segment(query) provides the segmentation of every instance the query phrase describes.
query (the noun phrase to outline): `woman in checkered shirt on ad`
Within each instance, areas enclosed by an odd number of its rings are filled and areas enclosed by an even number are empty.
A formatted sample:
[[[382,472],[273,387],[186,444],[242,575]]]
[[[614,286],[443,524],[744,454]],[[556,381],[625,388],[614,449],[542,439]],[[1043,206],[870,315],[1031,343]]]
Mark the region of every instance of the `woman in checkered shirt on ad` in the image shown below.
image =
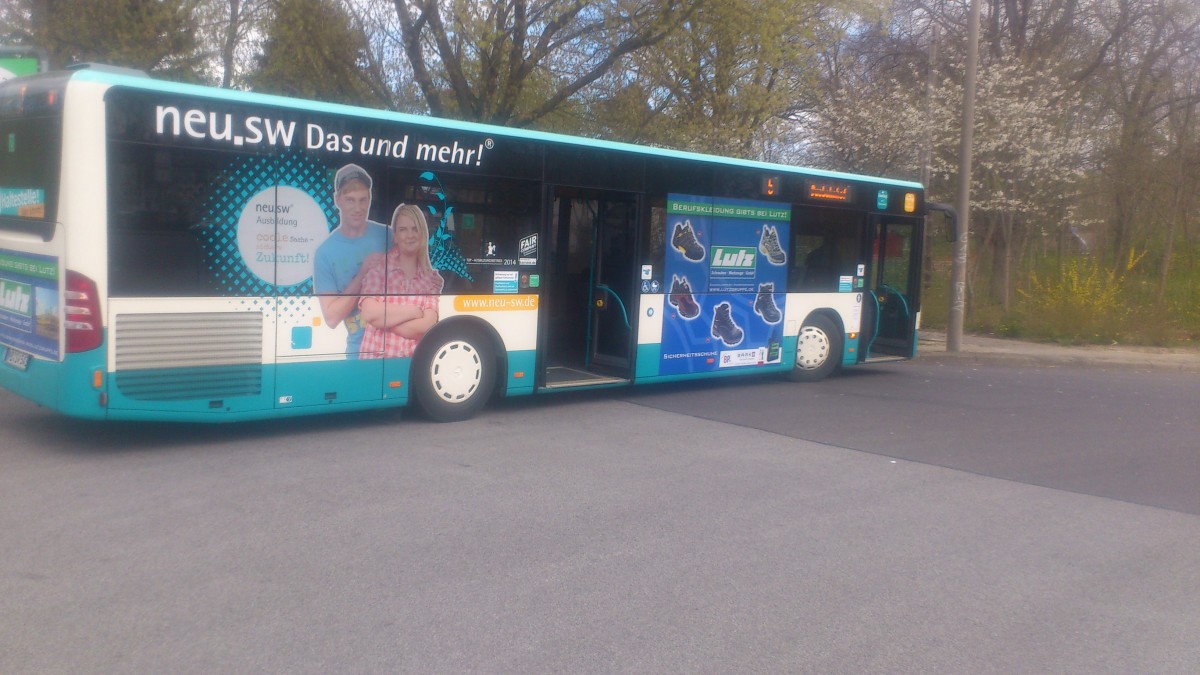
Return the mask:
[[[419,340],[438,320],[438,300],[444,284],[443,278],[431,265],[428,247],[429,235],[427,222],[421,209],[415,205],[402,204],[394,211],[391,221],[393,247],[383,256],[375,256],[364,263],[361,290],[363,296],[359,302],[366,325],[360,350],[360,358],[411,357]]]

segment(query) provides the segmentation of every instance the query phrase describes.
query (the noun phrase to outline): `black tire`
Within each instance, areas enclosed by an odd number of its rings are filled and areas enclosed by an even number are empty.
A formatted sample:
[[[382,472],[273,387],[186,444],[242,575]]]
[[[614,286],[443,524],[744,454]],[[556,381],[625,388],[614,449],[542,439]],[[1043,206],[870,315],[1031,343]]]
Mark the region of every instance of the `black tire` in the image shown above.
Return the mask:
[[[836,324],[825,316],[818,314],[810,317],[801,328],[798,338],[795,362],[793,368],[787,375],[792,381],[809,382],[822,380],[832,374],[839,366],[841,361],[844,341],[842,333]]]
[[[492,393],[496,370],[495,359],[491,342],[480,331],[467,328],[451,328],[432,332],[423,338],[415,355],[410,376],[413,395],[419,408],[429,419],[440,422],[460,421],[471,418],[486,404]]]

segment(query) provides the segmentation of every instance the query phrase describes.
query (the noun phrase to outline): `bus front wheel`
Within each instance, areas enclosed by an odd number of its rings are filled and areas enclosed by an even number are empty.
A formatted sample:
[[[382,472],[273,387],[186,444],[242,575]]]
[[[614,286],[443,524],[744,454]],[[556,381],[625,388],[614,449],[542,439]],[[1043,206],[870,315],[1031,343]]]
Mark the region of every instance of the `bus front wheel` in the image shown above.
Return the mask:
[[[496,367],[490,342],[477,331],[458,329],[425,336],[418,349],[411,374],[413,392],[418,406],[427,417],[439,423],[469,419],[485,405],[492,391]]]
[[[838,367],[843,347],[843,339],[841,331],[831,320],[822,315],[814,315],[802,326],[798,338],[794,367],[789,373],[789,378],[794,381],[808,382],[822,380],[834,372]]]

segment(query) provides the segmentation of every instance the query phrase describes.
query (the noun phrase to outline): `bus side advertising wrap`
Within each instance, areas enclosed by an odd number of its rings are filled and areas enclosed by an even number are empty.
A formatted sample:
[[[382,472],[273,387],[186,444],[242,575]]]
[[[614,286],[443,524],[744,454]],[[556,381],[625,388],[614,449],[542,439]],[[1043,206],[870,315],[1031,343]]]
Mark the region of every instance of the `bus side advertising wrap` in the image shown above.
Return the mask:
[[[787,273],[787,255],[782,242],[788,241],[791,212],[787,205],[746,200],[670,194],[667,204],[665,279],[667,285],[669,310],[664,318],[661,375],[715,371],[724,368],[753,367],[780,363],[783,313]]]
[[[51,257],[0,249],[0,342],[36,355],[56,360],[60,354],[59,336],[58,261]]]
[[[108,94],[110,188],[109,207],[110,295],[120,299],[176,297],[180,306],[209,297],[229,298],[234,311],[264,312],[276,325],[275,361],[349,360],[414,357],[417,344],[453,305],[440,310],[440,296],[530,293],[529,275],[519,275],[518,254],[528,267],[537,266],[537,183],[480,176],[496,161],[504,161],[508,146],[485,134],[441,129],[399,120],[373,120],[276,106],[221,103],[185,96],[161,96],[119,87]]]

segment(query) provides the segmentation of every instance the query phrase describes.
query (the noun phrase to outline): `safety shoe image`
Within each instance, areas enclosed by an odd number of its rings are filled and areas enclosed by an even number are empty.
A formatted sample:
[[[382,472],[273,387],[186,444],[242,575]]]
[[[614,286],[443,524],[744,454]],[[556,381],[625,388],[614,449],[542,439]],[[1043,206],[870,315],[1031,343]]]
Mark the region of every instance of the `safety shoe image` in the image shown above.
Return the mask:
[[[681,318],[689,320],[697,317],[700,313],[701,309],[694,299],[693,293],[686,277],[679,277],[673,274],[672,282],[668,298],[669,303],[676,308]]]
[[[679,251],[687,259],[694,262],[701,262],[705,256],[705,248],[699,243],[689,219],[681,223],[676,223],[673,230],[672,239],[672,247]]]
[[[754,311],[768,324],[776,324],[781,320],[782,316],[773,298],[774,290],[774,282],[766,282],[759,284],[757,296],[753,307]]]
[[[786,261],[786,255],[782,249],[779,242],[777,230],[774,226],[764,224],[758,249],[768,260],[772,265],[783,265]]]
[[[711,331],[713,337],[719,338],[727,347],[732,347],[741,343],[744,337],[744,331],[735,324],[731,316],[731,305],[727,302],[722,302],[715,307]]]

